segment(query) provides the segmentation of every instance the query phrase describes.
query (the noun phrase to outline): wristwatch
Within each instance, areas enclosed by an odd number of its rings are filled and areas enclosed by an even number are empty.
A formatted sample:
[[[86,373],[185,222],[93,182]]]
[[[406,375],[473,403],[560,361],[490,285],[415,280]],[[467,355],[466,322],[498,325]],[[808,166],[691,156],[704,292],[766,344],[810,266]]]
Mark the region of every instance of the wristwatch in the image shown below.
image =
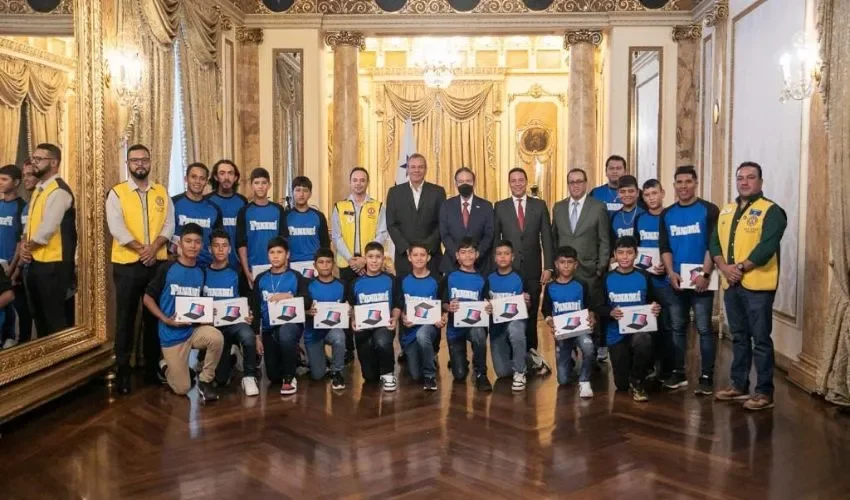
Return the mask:
[[[711,274],[707,272],[703,272],[702,275],[703,278],[709,280],[711,276]]]

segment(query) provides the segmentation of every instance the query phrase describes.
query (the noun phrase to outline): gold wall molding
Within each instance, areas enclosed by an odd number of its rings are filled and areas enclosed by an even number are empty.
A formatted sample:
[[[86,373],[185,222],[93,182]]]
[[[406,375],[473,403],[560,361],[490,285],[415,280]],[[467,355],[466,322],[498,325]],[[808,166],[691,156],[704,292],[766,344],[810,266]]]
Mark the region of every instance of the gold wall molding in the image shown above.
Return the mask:
[[[506,76],[508,69],[503,67],[476,67],[472,68],[462,68],[454,72],[456,81],[468,81],[463,78],[470,77],[484,77],[491,76],[495,79],[502,79]],[[422,70],[415,68],[374,68],[365,72],[374,78],[386,78],[399,77],[422,78]]]
[[[223,12],[222,8],[218,5],[214,5],[213,8],[217,15],[219,19],[219,25],[222,31],[230,31],[233,27],[233,23],[231,18]]]
[[[551,97],[556,97],[563,106],[565,103],[565,95],[562,93],[551,93],[545,90],[540,84],[534,83],[529,88],[529,90],[523,93],[510,93],[508,96],[508,102],[511,103],[518,97],[530,97],[534,99],[539,99],[544,96]]]
[[[241,26],[236,28],[236,38],[238,42],[245,44],[255,44],[260,45],[263,41],[263,28],[248,28]]]
[[[29,14],[40,15],[73,14],[73,0],[63,0],[52,12],[45,14],[34,11],[28,4],[26,0],[0,0],[0,14]]]
[[[728,18],[729,13],[728,0],[716,0],[712,9],[708,13],[704,19],[704,25],[707,27],[714,27],[719,22]]]
[[[601,44],[603,36],[601,30],[586,30],[567,31],[564,36],[564,48],[568,49],[573,45],[581,43],[587,43],[597,47]]]
[[[340,31],[336,32],[326,32],[324,39],[325,44],[336,50],[337,46],[345,45],[357,47],[361,51],[365,49],[365,38],[362,32],[344,31]]]
[[[677,42],[688,40],[698,40],[702,38],[702,24],[690,24],[686,25],[674,26],[672,30],[672,39]]]
[[[76,60],[72,58],[64,57],[54,53],[28,45],[16,41],[8,38],[0,38],[0,49],[5,49],[29,56],[58,65],[69,68],[76,68]]]

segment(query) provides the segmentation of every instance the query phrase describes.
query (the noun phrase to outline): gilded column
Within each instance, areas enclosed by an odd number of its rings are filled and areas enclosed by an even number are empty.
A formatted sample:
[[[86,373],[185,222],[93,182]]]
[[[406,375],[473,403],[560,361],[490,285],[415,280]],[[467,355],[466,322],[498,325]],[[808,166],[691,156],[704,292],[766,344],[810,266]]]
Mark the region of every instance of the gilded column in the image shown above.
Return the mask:
[[[568,104],[568,127],[567,160],[569,168],[581,168],[585,170],[591,183],[595,182],[597,168],[597,104],[595,80],[595,72],[596,50],[603,40],[601,31],[586,30],[568,31],[565,35],[564,47],[570,50]]]
[[[712,86],[714,97],[714,101],[711,106],[712,112],[712,142],[710,146],[712,153],[712,173],[711,200],[721,206],[725,201],[726,187],[729,181],[724,168],[727,159],[726,142],[726,136],[727,128],[724,113],[726,96],[724,92],[726,79],[725,64],[727,56],[728,8],[728,2],[724,0],[716,0],[713,10],[709,12],[704,21],[705,27],[714,27],[713,44],[714,48],[712,76]]]
[[[682,26],[674,26],[672,33],[672,39],[678,44],[677,71],[676,148],[676,165],[697,164],[696,140],[698,99],[697,68],[702,32],[701,24],[691,24]],[[701,169],[707,167],[700,165]]]
[[[333,201],[345,198],[348,194],[348,171],[359,163],[359,137],[358,126],[359,122],[358,81],[358,53],[365,48],[363,33],[342,31],[325,34],[325,42],[334,50],[333,97],[332,162],[329,178],[331,183],[329,191]]]
[[[237,140],[234,146],[236,153],[236,161],[241,166],[243,178],[247,178],[251,170],[261,164],[260,155],[260,148],[259,57],[259,46],[263,40],[263,31],[259,28],[251,29],[240,27],[236,31],[236,38],[239,43],[236,52],[236,88],[239,92],[233,92],[236,103]],[[240,190],[245,196],[250,195],[247,187],[250,183],[240,182]]]

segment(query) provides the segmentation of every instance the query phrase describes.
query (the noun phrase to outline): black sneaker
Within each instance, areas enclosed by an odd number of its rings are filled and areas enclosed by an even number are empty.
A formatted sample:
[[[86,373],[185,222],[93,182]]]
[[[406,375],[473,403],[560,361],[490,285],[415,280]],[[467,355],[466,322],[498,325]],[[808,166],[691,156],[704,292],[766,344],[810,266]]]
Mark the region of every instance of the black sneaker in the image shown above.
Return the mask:
[[[159,383],[163,385],[167,385],[167,376],[166,378],[167,365],[164,359],[160,359],[158,365],[158,369],[156,373]],[[191,374],[191,368],[190,371]]]
[[[694,392],[695,395],[713,395],[713,380],[707,376],[700,376],[699,383],[697,388]]]
[[[354,361],[355,355],[353,350],[346,350],[344,357],[344,362],[346,365],[350,364]]]
[[[399,365],[403,365],[406,364],[407,360],[406,354],[405,352],[401,352],[398,356],[397,361]]]
[[[129,367],[123,367],[118,369],[116,375],[116,387],[119,394],[124,395],[131,393],[131,376],[130,372]]]
[[[211,383],[204,382],[199,380],[198,383],[198,391],[201,398],[203,402],[215,401],[219,399],[219,396],[216,390]]]
[[[485,392],[492,392],[492,386],[486,374],[482,373],[476,377],[476,387],[478,391]]]
[[[436,378],[432,377],[425,377],[423,383],[423,390],[428,391],[437,391],[438,388]]]
[[[341,372],[334,372],[331,378],[332,380],[331,385],[333,390],[342,390],[346,388],[345,381],[343,376]]]
[[[674,372],[670,377],[664,380],[662,384],[664,388],[671,390],[687,387],[688,383],[687,379],[683,373]]]

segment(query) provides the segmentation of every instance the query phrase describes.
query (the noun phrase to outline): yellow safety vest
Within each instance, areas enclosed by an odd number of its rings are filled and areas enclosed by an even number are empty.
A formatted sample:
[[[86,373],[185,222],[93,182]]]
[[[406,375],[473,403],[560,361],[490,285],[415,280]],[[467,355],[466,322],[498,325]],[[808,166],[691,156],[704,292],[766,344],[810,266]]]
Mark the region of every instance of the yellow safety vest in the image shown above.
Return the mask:
[[[73,262],[76,243],[76,236],[74,204],[73,200],[70,207],[64,214],[59,227],[51,236],[46,244],[32,251],[32,261],[43,263],[56,262]],[[27,220],[27,239],[31,240],[33,235],[40,226],[43,220],[46,201],[53,192],[59,189],[64,189],[74,196],[65,182],[58,178],[51,181],[39,194],[38,189],[29,204]]]
[[[363,254],[363,248],[376,237],[382,203],[376,200],[369,200],[363,203],[359,215],[352,200],[343,200],[336,203],[335,206],[338,216],[341,235],[348,249],[355,253]],[[347,268],[350,264],[337,252],[336,262],[339,268]],[[360,248],[354,248],[355,240],[359,233]]]
[[[734,241],[734,253],[733,258],[735,263],[744,262],[760,241],[763,229],[764,219],[768,209],[775,204],[771,201],[762,197],[754,202],[742,212],[733,237],[731,230],[738,204],[733,202],[724,207],[719,216],[717,229],[724,260],[729,263],[729,251],[730,241]],[[764,266],[756,267],[750,271],[743,274],[741,285],[748,290],[759,291],[766,291],[777,290],[779,275],[779,257],[777,251]],[[723,282],[724,289],[729,287],[724,277]]]
[[[145,215],[139,194],[126,182],[121,182],[112,189],[118,197],[122,209],[125,226],[136,241],[144,244],[146,239],[144,235],[144,219]],[[147,197],[148,241],[153,243],[160,234],[165,224],[167,215],[168,193],[165,187],[159,184],[152,184],[149,190],[143,194]],[[113,238],[111,259],[113,263],[122,264],[134,263],[139,261],[139,255],[135,250],[120,244]],[[167,260],[167,245],[163,245],[157,252],[156,260]]]

